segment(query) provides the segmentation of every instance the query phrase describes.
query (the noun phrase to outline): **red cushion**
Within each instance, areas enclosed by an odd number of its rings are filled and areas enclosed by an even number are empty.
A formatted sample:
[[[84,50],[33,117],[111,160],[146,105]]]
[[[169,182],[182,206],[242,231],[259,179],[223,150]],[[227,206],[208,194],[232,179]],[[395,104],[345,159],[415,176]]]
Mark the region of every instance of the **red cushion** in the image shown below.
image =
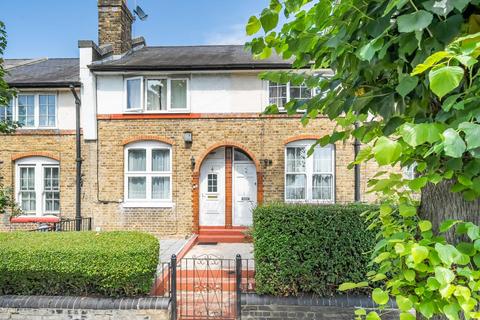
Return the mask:
[[[41,217],[31,216],[17,216],[19,217],[14,217],[10,219],[11,224],[12,223],[55,223],[60,221],[60,217],[50,216]]]

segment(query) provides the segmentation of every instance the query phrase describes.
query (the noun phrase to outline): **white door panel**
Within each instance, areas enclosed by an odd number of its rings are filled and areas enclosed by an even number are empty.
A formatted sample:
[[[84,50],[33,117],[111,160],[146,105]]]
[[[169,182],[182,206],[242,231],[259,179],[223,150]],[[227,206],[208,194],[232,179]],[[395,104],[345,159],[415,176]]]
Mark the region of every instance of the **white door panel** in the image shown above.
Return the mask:
[[[251,226],[253,221],[252,217],[252,213],[257,204],[257,178],[255,165],[251,163],[238,162],[234,164],[234,176],[233,187],[234,191],[233,202],[233,224],[236,226]]]
[[[223,159],[207,158],[202,165],[200,175],[200,226],[225,226],[225,163]]]

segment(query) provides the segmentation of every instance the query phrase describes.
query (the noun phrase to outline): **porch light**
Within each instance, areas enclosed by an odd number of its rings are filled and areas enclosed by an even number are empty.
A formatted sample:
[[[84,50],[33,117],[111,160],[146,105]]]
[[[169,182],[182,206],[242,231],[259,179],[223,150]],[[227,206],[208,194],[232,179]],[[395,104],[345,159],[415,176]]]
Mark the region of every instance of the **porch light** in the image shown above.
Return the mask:
[[[193,136],[192,132],[188,131],[187,131],[183,133],[183,138],[185,143],[189,144],[193,142]]]

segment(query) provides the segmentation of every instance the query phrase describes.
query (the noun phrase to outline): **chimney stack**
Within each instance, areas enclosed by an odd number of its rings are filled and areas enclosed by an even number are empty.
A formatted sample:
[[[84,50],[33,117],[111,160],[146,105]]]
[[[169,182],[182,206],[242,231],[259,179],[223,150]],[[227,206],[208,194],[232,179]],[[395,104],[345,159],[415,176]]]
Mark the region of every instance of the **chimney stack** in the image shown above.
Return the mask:
[[[118,55],[123,54],[132,48],[132,25],[134,18],[127,6],[126,0],[98,0],[98,35],[99,47],[108,44],[112,45],[113,49],[113,54]]]

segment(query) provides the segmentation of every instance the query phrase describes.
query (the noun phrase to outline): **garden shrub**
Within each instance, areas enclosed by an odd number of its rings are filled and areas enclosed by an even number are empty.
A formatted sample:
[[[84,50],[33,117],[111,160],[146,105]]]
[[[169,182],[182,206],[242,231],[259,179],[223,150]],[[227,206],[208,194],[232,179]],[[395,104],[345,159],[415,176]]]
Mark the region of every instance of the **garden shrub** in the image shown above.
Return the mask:
[[[11,233],[0,233],[0,295],[84,295],[118,297],[123,296],[134,296],[148,294],[151,288],[157,267],[159,250],[159,241],[153,236],[145,233],[131,232],[13,232]]]
[[[256,266],[256,291],[261,294],[282,295],[297,295],[303,293],[311,293],[323,296],[339,294],[337,287],[344,282],[357,282],[364,281],[369,270],[368,266],[371,252],[375,245],[375,233],[367,230],[367,226],[360,214],[373,206],[356,204],[346,205],[321,205],[289,204],[276,203],[257,207],[254,212],[254,225],[253,229],[255,262]]]

